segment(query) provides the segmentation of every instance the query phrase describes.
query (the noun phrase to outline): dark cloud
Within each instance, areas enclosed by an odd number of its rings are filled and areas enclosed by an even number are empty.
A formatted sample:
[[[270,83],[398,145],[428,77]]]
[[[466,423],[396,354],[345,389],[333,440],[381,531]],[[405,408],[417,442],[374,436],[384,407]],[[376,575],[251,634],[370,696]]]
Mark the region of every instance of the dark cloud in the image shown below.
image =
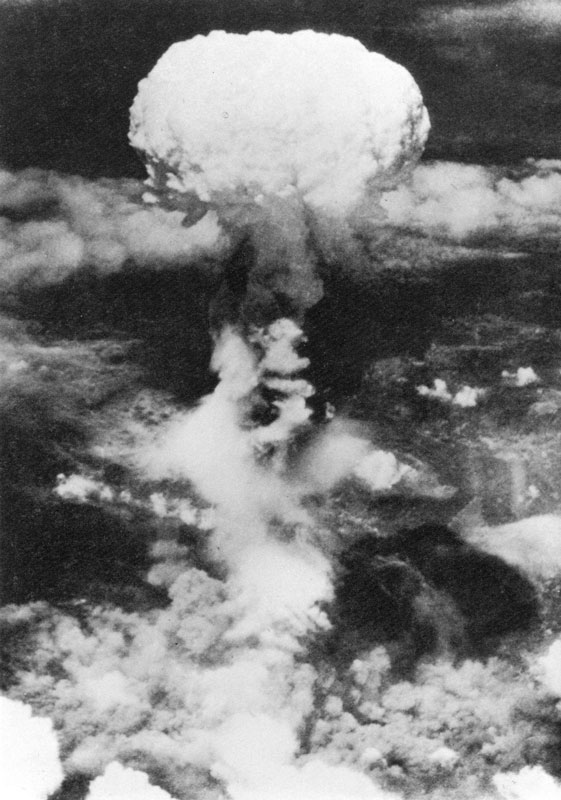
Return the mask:
[[[558,34],[561,27],[559,4],[546,0],[510,0],[510,2],[459,2],[428,4],[419,18],[418,36],[429,40],[436,68],[428,80],[434,94],[431,106],[433,126],[432,153],[438,157],[457,158],[468,157],[475,161],[502,162],[515,161],[525,156],[548,157],[558,155],[557,129],[561,104],[561,42]]]

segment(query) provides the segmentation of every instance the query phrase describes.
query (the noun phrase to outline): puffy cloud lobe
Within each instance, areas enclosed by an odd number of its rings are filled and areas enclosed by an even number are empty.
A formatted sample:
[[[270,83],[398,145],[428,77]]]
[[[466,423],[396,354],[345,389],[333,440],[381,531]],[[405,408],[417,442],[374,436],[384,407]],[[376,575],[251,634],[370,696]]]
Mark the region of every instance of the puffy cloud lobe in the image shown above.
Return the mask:
[[[134,798],[138,800],[174,800],[167,792],[149,783],[148,776],[143,772],[123,767],[117,762],[113,762],[107,766],[103,775],[98,777],[91,783],[86,800],[130,800]]]
[[[504,795],[481,791],[487,780],[517,763],[525,743],[537,730],[519,709],[529,706],[532,689],[527,674],[521,675],[499,659],[491,658],[485,664],[469,660],[455,666],[445,660],[420,665],[413,681],[388,682],[390,663],[386,651],[379,647],[354,662],[345,677],[350,684],[344,687],[331,684],[320,716],[311,734],[312,754],[320,753],[325,761],[366,769],[375,776],[386,770],[391,774],[399,762],[400,788],[410,797],[426,796],[419,788],[419,780],[449,773],[451,782],[443,792],[437,790],[434,796],[486,800]],[[538,790],[535,794],[505,795],[510,800],[528,800],[544,796]]]
[[[333,766],[313,757],[298,768],[289,762],[298,745],[296,738],[288,726],[263,716],[248,715],[231,721],[223,728],[218,742],[223,762],[218,772],[228,780],[229,796],[234,800],[399,800],[398,796],[380,789],[367,776],[342,765]]]
[[[399,173],[419,156],[428,133],[428,117],[418,88],[406,69],[365,48],[353,38],[302,31],[287,36],[259,30],[245,36],[216,31],[172,46],[141,84],[131,112],[130,142],[146,157],[152,185],[165,193],[194,194],[204,203],[222,204],[260,202],[262,194],[286,197],[297,194],[308,207],[339,217],[359,203],[371,187],[394,183]]]
[[[59,787],[63,777],[58,744],[51,720],[41,717],[33,717],[31,706],[0,696],[0,783],[3,793],[12,800],[44,800]]]
[[[494,527],[476,527],[465,532],[466,538],[480,549],[497,556],[507,563],[519,569],[535,580],[550,580],[561,574],[561,516],[552,514],[531,517]]]
[[[522,768],[518,773],[500,773],[494,777],[493,782],[501,798],[505,800],[534,800],[539,797],[544,800],[561,800],[561,785],[540,766]]]

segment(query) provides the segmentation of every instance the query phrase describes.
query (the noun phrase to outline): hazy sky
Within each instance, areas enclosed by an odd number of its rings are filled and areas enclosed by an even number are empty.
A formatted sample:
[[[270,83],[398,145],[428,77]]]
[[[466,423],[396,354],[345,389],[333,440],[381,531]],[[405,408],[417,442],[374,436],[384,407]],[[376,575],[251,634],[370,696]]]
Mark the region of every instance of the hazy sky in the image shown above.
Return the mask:
[[[144,170],[127,144],[128,110],[138,82],[171,43],[216,28],[237,31],[268,28],[282,32],[306,27],[349,34],[409,67],[422,88],[434,125],[427,156],[489,162],[510,162],[530,155],[556,157],[559,152],[559,113],[561,106],[561,7],[557,0],[462,0],[260,0],[1,0],[0,13],[0,158],[7,167],[39,166],[92,175],[142,175]]]

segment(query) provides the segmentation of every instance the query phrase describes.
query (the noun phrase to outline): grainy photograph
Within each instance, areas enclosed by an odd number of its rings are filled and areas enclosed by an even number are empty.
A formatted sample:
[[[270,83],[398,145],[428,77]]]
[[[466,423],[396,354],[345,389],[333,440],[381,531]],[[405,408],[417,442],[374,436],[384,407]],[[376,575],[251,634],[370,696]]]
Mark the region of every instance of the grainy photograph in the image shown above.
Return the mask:
[[[561,3],[557,0],[0,0],[0,639],[0,794],[4,800],[561,800]]]

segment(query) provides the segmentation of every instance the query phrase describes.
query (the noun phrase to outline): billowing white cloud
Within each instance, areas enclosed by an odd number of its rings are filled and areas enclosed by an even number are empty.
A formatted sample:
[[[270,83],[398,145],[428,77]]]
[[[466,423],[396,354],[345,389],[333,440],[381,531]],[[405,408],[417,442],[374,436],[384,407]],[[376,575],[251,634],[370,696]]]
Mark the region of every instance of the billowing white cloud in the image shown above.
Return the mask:
[[[120,270],[129,258],[138,266],[152,268],[189,264],[202,256],[220,254],[227,241],[212,213],[188,228],[183,226],[184,213],[146,205],[141,202],[142,187],[138,181],[122,179],[92,181],[79,177],[35,170],[13,173],[0,170],[0,254],[3,266],[0,282],[0,289],[11,289],[22,283],[40,285],[60,282],[80,268],[88,267],[103,275]]]
[[[382,204],[387,213],[390,224],[408,227],[431,236],[442,237],[459,242],[478,242],[514,249],[541,245],[556,249],[560,247],[561,197],[561,162],[556,160],[530,160],[513,170],[447,162],[437,162],[419,165],[414,172],[411,182],[385,194]]]
[[[165,192],[196,195],[202,202],[218,205],[260,203],[264,195],[301,198],[306,206],[340,216],[356,206],[371,187],[394,182],[398,174],[420,155],[428,130],[428,118],[419,90],[407,70],[378,54],[368,52],[358,41],[348,37],[303,31],[288,35],[254,31],[247,36],[215,32],[173,45],[139,86],[139,92],[131,111],[131,143],[146,157],[152,186]]]
[[[151,784],[146,773],[123,767],[117,762],[113,762],[106,767],[104,774],[94,779],[90,785],[86,800],[134,800],[170,800],[174,800],[167,792]]]
[[[11,800],[45,800],[62,784],[63,774],[59,754],[59,745],[50,719],[32,715],[32,708],[24,703],[0,696],[0,786],[5,797]]]
[[[502,525],[489,527],[477,527],[467,531],[465,535],[471,542],[485,551],[497,556],[535,579],[551,579],[561,574],[561,517],[554,514],[545,514],[531,517]]]
[[[500,773],[494,777],[493,782],[502,800],[541,800],[561,800],[561,785],[554,777],[550,775],[540,766],[526,766],[518,772]]]

